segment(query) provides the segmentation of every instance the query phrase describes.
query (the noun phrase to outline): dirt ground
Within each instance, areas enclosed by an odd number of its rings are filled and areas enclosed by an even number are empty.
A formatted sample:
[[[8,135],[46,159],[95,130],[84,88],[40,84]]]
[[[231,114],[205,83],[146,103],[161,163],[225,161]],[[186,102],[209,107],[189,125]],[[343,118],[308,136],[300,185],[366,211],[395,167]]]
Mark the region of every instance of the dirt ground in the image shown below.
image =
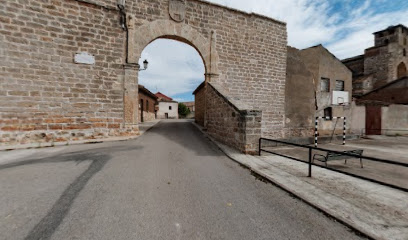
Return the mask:
[[[326,149],[342,151],[360,149],[364,150],[363,156],[366,156],[395,161],[408,163],[408,137],[399,137],[373,136],[372,137],[349,141],[343,146],[341,142],[334,142],[326,144],[319,144],[318,147]],[[347,164],[342,160],[336,160],[328,162],[328,167],[331,168],[384,182],[408,189],[408,167],[404,167],[381,163],[363,159],[364,168],[361,168],[359,159],[348,159]],[[308,161],[308,150],[304,148],[280,145],[282,146],[263,148],[271,151],[293,157],[303,161]],[[319,154],[326,155],[326,152],[314,151],[311,154]],[[320,165],[324,165],[324,163],[317,161],[313,163]],[[269,153],[261,153],[265,155]]]

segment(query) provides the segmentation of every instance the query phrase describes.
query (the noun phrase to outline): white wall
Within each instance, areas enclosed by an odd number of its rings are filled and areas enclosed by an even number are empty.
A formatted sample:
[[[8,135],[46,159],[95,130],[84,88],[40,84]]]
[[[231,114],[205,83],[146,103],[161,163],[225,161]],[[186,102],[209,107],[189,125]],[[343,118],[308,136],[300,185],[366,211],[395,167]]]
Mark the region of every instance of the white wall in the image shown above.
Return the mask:
[[[382,129],[387,129],[404,130],[408,130],[408,106],[406,105],[391,105],[387,107],[382,107]],[[395,134],[407,135],[408,131],[394,131],[386,130],[384,134],[391,135],[397,135]]]
[[[351,131],[356,134],[360,134],[365,131],[364,130],[366,127],[366,110],[365,106],[357,106],[355,102],[353,101],[351,104],[351,110],[352,114],[351,123]]]
[[[159,102],[159,109],[157,113],[157,118],[160,119],[166,119],[166,113],[168,113],[169,119],[177,119],[179,118],[178,113],[178,103],[176,102]],[[171,111],[170,109],[171,106]]]

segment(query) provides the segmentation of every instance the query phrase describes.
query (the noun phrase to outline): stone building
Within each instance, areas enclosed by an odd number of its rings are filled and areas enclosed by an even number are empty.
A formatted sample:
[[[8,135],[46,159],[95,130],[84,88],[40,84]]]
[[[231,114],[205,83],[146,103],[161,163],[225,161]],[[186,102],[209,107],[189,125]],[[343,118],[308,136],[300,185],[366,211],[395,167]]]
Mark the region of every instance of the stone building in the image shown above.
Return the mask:
[[[139,85],[139,122],[147,122],[155,120],[157,116],[157,112],[159,107],[158,104],[158,97],[142,85]]]
[[[154,95],[157,97],[158,104],[157,119],[177,119],[179,118],[178,109],[178,102],[175,101],[171,98],[159,92]]]
[[[189,101],[191,102],[182,102],[190,111],[192,113],[196,112],[195,111],[195,102],[193,101]]]
[[[362,133],[368,135],[408,135],[408,77],[403,77],[371,91],[359,97],[356,101],[356,110],[352,112],[356,117],[360,119],[360,122],[354,124],[359,124],[357,128],[361,129]]]
[[[408,75],[407,71],[408,61],[407,50],[408,52],[408,27],[401,25],[391,26],[386,29],[374,33],[374,46],[365,50],[365,54],[343,60],[343,63],[349,67],[353,72],[353,96],[359,96],[378,88],[386,84]]]
[[[127,0],[119,9],[117,0],[28,0],[24,1],[2,1],[0,9],[0,148],[7,148],[12,145],[35,146],[47,146],[80,140],[87,141],[114,136],[134,136],[138,134],[139,111],[138,90],[139,59],[144,48],[153,41],[160,38],[177,40],[192,45],[199,53],[205,65],[207,107],[217,105],[238,123],[237,128],[229,128],[225,118],[212,109],[205,109],[205,124],[211,135],[218,140],[246,152],[254,152],[257,148],[257,141],[260,136],[276,138],[284,136],[284,101],[287,35],[285,23],[261,15],[244,12],[199,0]]]
[[[195,117],[195,101],[191,101],[187,102],[182,102],[182,104],[183,104],[189,109],[190,113],[186,116],[184,117],[187,119],[194,119]]]
[[[350,107],[352,87],[352,72],[338,59],[325,48],[321,45],[299,50],[288,46],[287,65],[287,73],[285,95],[285,120],[286,127],[290,133],[289,136],[308,137],[313,136],[316,117],[323,117],[330,119],[319,121],[319,135],[326,135],[343,132],[343,120],[332,120],[332,117],[345,117],[351,121],[351,112]]]
[[[205,82],[204,82],[202,83],[201,83],[193,93],[193,94],[195,97],[195,122],[202,126],[204,126],[205,110],[205,92],[204,85],[205,87]]]

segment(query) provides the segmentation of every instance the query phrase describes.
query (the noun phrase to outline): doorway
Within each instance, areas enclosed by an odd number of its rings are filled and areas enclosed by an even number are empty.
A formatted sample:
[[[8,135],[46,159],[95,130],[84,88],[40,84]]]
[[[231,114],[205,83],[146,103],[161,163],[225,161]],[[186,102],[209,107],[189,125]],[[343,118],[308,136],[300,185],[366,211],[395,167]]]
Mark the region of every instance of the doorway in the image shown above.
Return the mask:
[[[381,106],[366,106],[366,135],[381,135],[382,121],[382,110]]]

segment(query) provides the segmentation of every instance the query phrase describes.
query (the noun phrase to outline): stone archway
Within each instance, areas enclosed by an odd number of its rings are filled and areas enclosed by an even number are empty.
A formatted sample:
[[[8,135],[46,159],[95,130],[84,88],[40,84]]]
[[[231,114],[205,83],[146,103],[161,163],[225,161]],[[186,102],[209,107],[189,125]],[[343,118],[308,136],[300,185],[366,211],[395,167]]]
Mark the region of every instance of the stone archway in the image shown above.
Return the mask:
[[[125,121],[127,125],[133,126],[138,117],[139,118],[138,114],[134,114],[135,110],[132,108],[134,101],[138,102],[138,94],[134,84],[138,85],[138,62],[144,49],[151,43],[158,39],[170,39],[179,41],[188,44],[194,48],[202,58],[205,69],[205,81],[208,82],[216,80],[219,75],[218,62],[219,64],[219,56],[215,48],[214,32],[211,32],[206,38],[196,30],[187,24],[175,22],[171,20],[157,20],[135,27],[134,18],[133,16],[129,16],[128,25],[128,42],[127,59],[128,65],[136,66],[136,69],[132,72],[125,73],[125,75],[131,74],[125,78],[125,90],[124,105]],[[128,83],[133,79],[136,78],[136,83]],[[130,91],[130,89],[135,89],[135,91]]]
[[[398,65],[397,70],[397,79],[407,76],[407,68],[404,62],[402,62]]]
[[[215,49],[214,43],[213,32],[206,37],[202,36],[199,32],[188,25],[183,23],[178,23],[171,20],[158,20],[144,24],[136,28],[130,19],[129,24],[128,55],[128,63],[138,63],[140,57],[145,47],[156,39],[163,38],[176,40],[188,44],[197,50],[203,60],[205,68],[206,75],[218,75],[218,67],[219,57]]]

